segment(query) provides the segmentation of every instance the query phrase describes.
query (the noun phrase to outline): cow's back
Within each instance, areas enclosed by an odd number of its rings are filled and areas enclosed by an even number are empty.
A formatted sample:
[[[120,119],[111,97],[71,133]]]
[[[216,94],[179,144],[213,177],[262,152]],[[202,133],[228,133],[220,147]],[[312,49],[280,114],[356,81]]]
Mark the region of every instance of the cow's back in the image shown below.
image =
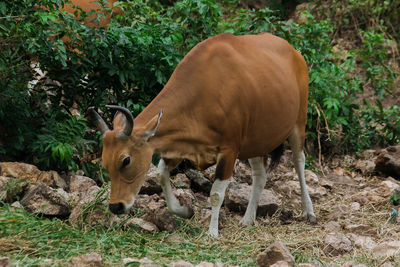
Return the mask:
[[[159,130],[162,134],[176,132],[175,145],[178,139],[193,140],[208,147],[214,147],[219,148],[230,147],[237,152],[240,158],[246,158],[265,155],[281,144],[288,136],[299,119],[301,111],[306,106],[307,98],[307,79],[303,79],[303,85],[299,85],[299,76],[307,76],[307,68],[303,58],[284,39],[268,34],[237,36],[230,34],[222,34],[204,41],[191,50],[178,66],[165,87],[147,109],[155,111],[162,108],[165,112],[165,118],[169,118],[168,122],[161,123]],[[149,119],[139,116],[138,121],[143,120]],[[203,150],[199,144],[198,149]]]
[[[198,120],[211,129],[217,129],[220,133],[220,143],[236,147],[239,151],[239,156],[245,158],[262,155],[273,150],[286,139],[298,119],[301,101],[300,97],[298,79],[298,68],[304,68],[303,73],[307,71],[305,63],[298,56],[296,51],[284,40],[269,34],[238,36],[228,35],[218,36],[203,43],[193,54],[188,56],[182,66],[182,76],[191,77],[190,81],[196,81],[196,104],[191,105],[198,115]],[[191,67],[184,66],[191,64]],[[180,71],[178,67],[178,75]]]

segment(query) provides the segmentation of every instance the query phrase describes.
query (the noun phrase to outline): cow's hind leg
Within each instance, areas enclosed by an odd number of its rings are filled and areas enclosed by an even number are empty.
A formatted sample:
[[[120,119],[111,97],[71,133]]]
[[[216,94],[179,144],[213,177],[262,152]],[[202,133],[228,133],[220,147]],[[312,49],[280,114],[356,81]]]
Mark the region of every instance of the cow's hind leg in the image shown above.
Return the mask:
[[[293,153],[293,161],[297,174],[299,178],[301,191],[302,211],[302,217],[307,220],[313,223],[316,223],[316,217],[313,210],[313,206],[306,186],[304,170],[305,168],[305,156],[303,151],[304,133],[303,136],[296,126],[291,134],[288,139]]]
[[[158,165],[159,177],[159,181],[161,186],[167,203],[168,209],[170,212],[184,218],[189,218],[193,216],[193,210],[186,206],[182,206],[177,199],[173,193],[172,188],[170,182],[170,170],[177,166],[180,161],[167,160],[161,159]]]
[[[253,225],[255,221],[258,204],[261,193],[266,183],[267,178],[267,174],[265,169],[263,156],[249,159],[249,161],[252,171],[252,189],[251,194],[247,208],[244,216],[239,223],[240,224],[249,226]]]

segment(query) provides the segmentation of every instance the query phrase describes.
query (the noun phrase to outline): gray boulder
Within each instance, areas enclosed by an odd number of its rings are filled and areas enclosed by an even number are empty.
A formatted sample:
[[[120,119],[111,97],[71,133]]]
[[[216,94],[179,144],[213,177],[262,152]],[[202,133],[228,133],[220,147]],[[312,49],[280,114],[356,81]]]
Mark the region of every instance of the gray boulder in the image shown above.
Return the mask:
[[[51,188],[42,184],[38,185],[32,186],[24,196],[20,202],[25,209],[30,212],[37,214],[41,214],[51,216],[60,216],[62,217],[70,215],[70,208],[69,204],[65,201],[64,197]]]
[[[251,193],[251,188],[248,184],[244,184],[231,183],[228,187],[225,194],[225,206],[232,211],[244,213],[246,210]],[[274,192],[263,188],[260,198],[257,210],[257,216],[273,215],[277,210],[281,204],[278,198]]]
[[[400,146],[391,146],[381,151],[375,161],[375,171],[380,172],[386,175],[391,176],[397,179],[400,179]]]

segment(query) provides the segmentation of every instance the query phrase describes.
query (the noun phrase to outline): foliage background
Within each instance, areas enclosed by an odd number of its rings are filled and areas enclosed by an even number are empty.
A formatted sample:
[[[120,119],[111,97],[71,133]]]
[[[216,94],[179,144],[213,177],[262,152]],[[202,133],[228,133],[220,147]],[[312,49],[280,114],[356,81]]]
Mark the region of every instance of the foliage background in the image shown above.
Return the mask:
[[[284,38],[304,55],[310,70],[310,85],[308,131],[307,135],[308,151],[312,157],[361,151],[366,148],[399,144],[400,132],[400,108],[396,105],[386,105],[385,99],[390,98],[395,90],[395,80],[398,75],[399,57],[396,44],[400,37],[395,29],[399,27],[398,13],[400,1],[367,1],[351,0],[329,1],[306,1],[306,10],[301,18],[289,20],[290,11],[285,8],[290,1],[270,1],[270,8],[250,9],[240,1],[189,0],[171,1],[145,1],[135,0],[115,3],[124,10],[124,14],[113,18],[107,30],[87,27],[72,15],[58,9],[66,2],[61,0],[22,0],[0,2],[0,160],[20,160],[34,163],[43,169],[83,169],[88,176],[101,180],[99,168],[93,159],[97,157],[100,147],[100,136],[88,127],[88,123],[84,118],[85,111],[91,106],[100,107],[108,121],[112,115],[104,108],[105,104],[114,103],[128,107],[136,116],[163,87],[177,64],[194,45],[211,36],[224,32],[243,34],[270,32]],[[45,77],[34,83],[35,70],[30,67],[32,60],[40,63],[40,69],[46,73]],[[343,53],[342,40],[347,37],[354,45]],[[364,98],[365,91],[372,92],[372,97]],[[81,14],[81,20],[91,13]],[[64,42],[66,35],[72,42]],[[42,5],[47,9],[37,9]]]

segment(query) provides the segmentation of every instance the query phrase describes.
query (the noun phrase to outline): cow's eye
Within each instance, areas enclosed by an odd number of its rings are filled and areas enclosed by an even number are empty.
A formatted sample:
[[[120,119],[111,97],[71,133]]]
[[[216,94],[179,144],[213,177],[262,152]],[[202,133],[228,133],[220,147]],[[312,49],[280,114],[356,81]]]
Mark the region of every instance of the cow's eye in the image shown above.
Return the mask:
[[[129,157],[125,157],[123,160],[122,164],[121,169],[125,167],[130,164],[130,157],[128,156]]]

